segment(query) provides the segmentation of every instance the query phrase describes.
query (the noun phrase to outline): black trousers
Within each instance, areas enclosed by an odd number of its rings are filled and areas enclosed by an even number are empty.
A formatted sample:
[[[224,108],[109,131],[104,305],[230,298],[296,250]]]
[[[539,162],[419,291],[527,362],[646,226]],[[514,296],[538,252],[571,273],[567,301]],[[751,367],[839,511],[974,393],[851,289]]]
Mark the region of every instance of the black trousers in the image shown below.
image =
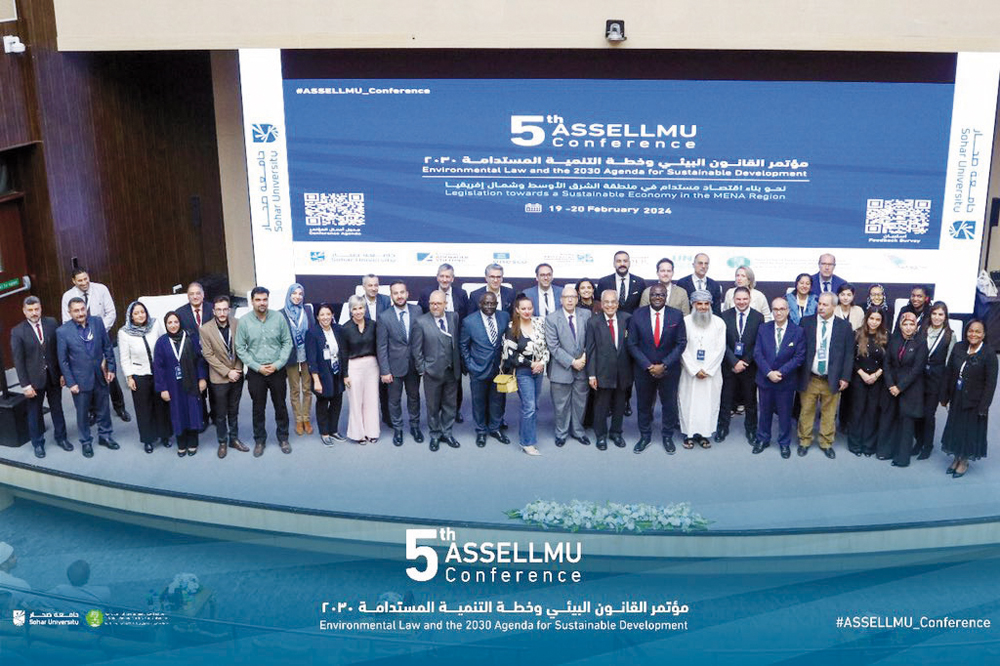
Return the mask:
[[[880,411],[885,400],[885,388],[881,379],[870,385],[866,384],[858,378],[852,380],[851,390],[852,394],[852,415],[848,438],[850,451],[870,454],[875,453],[879,432]]]
[[[634,384],[636,390],[639,434],[644,437],[651,437],[652,431],[654,404],[658,396],[661,406],[661,436],[666,437],[671,437],[674,431],[679,429],[679,421],[678,398],[677,394],[680,375],[678,371],[666,373],[658,379],[651,376],[646,369],[637,367]]]
[[[595,435],[598,439],[606,439],[608,435],[621,435],[625,408],[628,397],[628,390],[624,388],[616,388],[612,389],[598,388],[595,393],[593,412],[593,428]],[[608,426],[608,418],[609,414],[611,418],[610,430]]]
[[[253,434],[255,442],[263,442],[267,439],[266,426],[266,401],[269,393],[275,410],[276,434],[279,441],[287,441],[289,434],[289,414],[286,401],[287,391],[287,373],[283,368],[267,376],[263,375],[253,370],[247,370],[246,378],[252,402],[252,412]]]
[[[315,393],[316,405],[316,417],[319,432],[321,436],[331,435],[335,433],[339,433],[339,423],[341,414],[343,398],[343,392],[333,397],[325,398]]]
[[[113,409],[117,413],[122,412],[125,408],[125,404],[123,392],[117,374],[115,380],[109,384],[110,401]]]
[[[210,383],[208,389],[214,408],[213,419],[216,429],[218,443],[227,442],[239,438],[238,428],[239,407],[244,385],[244,376],[235,382],[217,383]]]
[[[190,449],[196,449],[198,446],[199,432],[196,430],[186,430],[178,434],[176,438],[179,451],[184,451]]]
[[[169,439],[172,434],[172,426],[170,420],[169,404],[163,401],[159,394],[155,391],[154,382],[152,375],[133,375],[133,379],[136,385],[136,390],[132,392],[132,396],[140,438],[142,444],[151,444],[163,439]]]
[[[933,392],[925,392],[922,418],[916,421],[917,449],[929,452],[933,450],[936,424],[936,412],[939,405],[939,394],[937,390]]]
[[[741,404],[745,406],[745,430],[748,435],[753,435],[757,432],[758,418],[757,393],[755,380],[756,366],[750,365],[740,373],[735,373],[727,370],[723,372],[723,383],[717,429],[721,432],[729,432],[730,426],[732,409],[734,404]]]
[[[898,466],[908,466],[914,448],[915,432],[915,418],[903,414],[899,406],[899,397],[890,397],[884,401],[880,416],[877,450],[878,457],[884,459],[892,458],[893,462]]]
[[[62,404],[62,390],[59,382],[49,379],[45,388],[41,390],[36,389],[36,397],[27,399],[27,415],[29,432],[33,445],[43,445],[45,440],[45,427],[43,419],[43,401],[48,401],[54,429],[54,434],[56,441],[67,440],[67,429]]]

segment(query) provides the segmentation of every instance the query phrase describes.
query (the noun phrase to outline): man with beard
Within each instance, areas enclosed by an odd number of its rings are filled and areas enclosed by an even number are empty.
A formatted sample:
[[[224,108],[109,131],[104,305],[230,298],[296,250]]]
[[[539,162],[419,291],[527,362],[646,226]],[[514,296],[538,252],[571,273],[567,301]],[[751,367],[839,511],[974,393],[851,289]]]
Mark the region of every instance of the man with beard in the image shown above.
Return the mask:
[[[619,309],[626,313],[632,314],[639,306],[642,294],[646,287],[645,279],[630,274],[630,256],[626,251],[620,250],[614,254],[615,273],[606,276],[600,279],[597,289],[599,294],[609,289],[615,291],[619,300]]]
[[[682,370],[679,386],[679,406],[680,428],[685,437],[684,447],[691,450],[697,442],[704,449],[712,447],[707,437],[715,430],[718,418],[723,380],[721,366],[726,350],[726,326],[721,318],[712,314],[713,296],[708,290],[696,290],[691,297],[693,312],[684,319],[687,338],[687,345],[681,357]]]

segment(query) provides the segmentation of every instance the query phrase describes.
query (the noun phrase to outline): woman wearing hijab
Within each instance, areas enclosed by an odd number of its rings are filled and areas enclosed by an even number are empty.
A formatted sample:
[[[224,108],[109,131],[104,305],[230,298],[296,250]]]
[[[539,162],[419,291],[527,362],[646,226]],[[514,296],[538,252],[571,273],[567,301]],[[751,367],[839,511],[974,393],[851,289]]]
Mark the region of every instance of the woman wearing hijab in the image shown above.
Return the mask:
[[[322,442],[327,446],[333,446],[336,441],[342,441],[346,439],[338,432],[344,391],[344,377],[347,371],[348,359],[346,346],[341,327],[334,321],[332,305],[323,302],[316,311],[317,324],[307,332],[306,347],[309,370],[312,376],[312,386],[316,396],[316,419]]]
[[[190,335],[182,329],[178,315],[172,311],[164,316],[165,333],[156,343],[154,350],[153,374],[155,387],[164,401],[168,402],[172,427],[177,438],[178,456],[195,455],[198,444],[198,436],[203,420],[200,394],[207,388],[208,367],[202,357],[198,338]]]
[[[288,323],[293,345],[292,353],[286,366],[292,408],[296,423],[296,432],[299,436],[313,433],[310,418],[312,402],[311,379],[306,356],[306,333],[316,324],[311,304],[304,303],[304,289],[301,284],[295,283],[289,287],[282,313]]]
[[[893,321],[893,313],[886,299],[885,290],[884,286],[876,283],[869,286],[868,295],[865,306],[865,311],[868,312],[874,309],[878,310],[882,313],[885,324],[887,330],[891,330]]]
[[[117,332],[120,357],[120,369],[132,394],[140,437],[146,453],[152,453],[157,440],[163,447],[170,447],[171,427],[168,406],[155,391],[153,375],[153,348],[164,331],[161,322],[149,316],[147,308],[140,301],[134,301],[128,306],[125,325]]]
[[[924,369],[928,355],[928,348],[919,332],[916,316],[912,313],[902,313],[899,322],[899,334],[891,337],[886,350],[883,383],[886,388],[887,401],[881,415],[877,457],[882,460],[892,459],[892,466],[907,467],[913,453],[916,434],[916,420],[922,416],[924,395]]]

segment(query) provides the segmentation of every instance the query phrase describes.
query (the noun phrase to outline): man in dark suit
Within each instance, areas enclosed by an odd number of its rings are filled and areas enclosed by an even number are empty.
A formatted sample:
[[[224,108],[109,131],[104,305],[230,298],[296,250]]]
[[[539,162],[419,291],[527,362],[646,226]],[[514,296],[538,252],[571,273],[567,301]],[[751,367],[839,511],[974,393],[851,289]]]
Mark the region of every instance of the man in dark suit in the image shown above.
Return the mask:
[[[498,300],[497,310],[505,312],[512,318],[515,294],[513,289],[502,285],[504,274],[504,268],[498,264],[494,263],[487,266],[485,271],[486,285],[474,291],[469,296],[467,314],[471,314],[477,310],[481,296],[488,291],[494,294]]]
[[[789,307],[786,298],[778,297],[773,300],[771,310],[775,319],[760,326],[754,350],[754,359],[756,366],[756,384],[759,390],[760,410],[756,439],[752,453],[759,454],[770,445],[773,415],[777,413],[779,426],[778,441],[783,459],[790,458],[791,426],[794,398],[799,380],[799,370],[805,358],[805,344],[803,331],[789,319]]]
[[[835,255],[827,253],[821,255],[818,261],[818,272],[811,276],[812,284],[811,293],[818,296],[822,293],[830,293],[837,294],[839,289],[847,281],[834,274],[836,263]]]
[[[619,296],[612,288],[601,293],[602,314],[591,316],[586,325],[586,370],[590,387],[595,390],[594,413],[593,425],[597,448],[602,451],[606,450],[608,438],[617,446],[623,448],[626,444],[622,436],[623,419],[628,392],[633,382],[632,364],[626,340],[630,315],[619,310]],[[608,426],[609,413],[611,417],[610,430]]]
[[[429,432],[430,451],[437,451],[440,441],[454,448],[458,448],[459,444],[452,433],[457,406],[457,389],[461,376],[461,358],[459,350],[459,321],[457,313],[445,311],[446,300],[443,291],[434,291],[429,298],[430,312],[419,317],[413,329],[411,348],[416,371],[423,379]]]
[[[462,321],[460,337],[460,351],[464,367],[469,377],[473,416],[476,429],[476,446],[485,447],[487,434],[504,444],[509,444],[510,440],[501,430],[506,398],[505,394],[498,391],[493,380],[499,372],[503,335],[510,321],[506,312],[497,312],[497,299],[493,293],[485,293],[480,297],[479,311],[469,315]]]
[[[602,294],[606,290],[614,290],[618,296],[620,309],[627,313],[631,314],[638,308],[643,292],[646,288],[646,283],[644,279],[630,274],[630,256],[626,251],[620,250],[614,254],[614,264],[615,272],[600,279],[597,288],[598,293]]]
[[[77,415],[77,424],[83,455],[88,458],[93,456],[92,439],[88,414],[92,406],[97,416],[99,438],[98,443],[112,450],[120,448],[112,437],[108,385],[115,380],[116,365],[114,352],[104,325],[100,318],[88,315],[87,306],[83,298],[74,297],[69,300],[70,321],[62,325],[56,332],[58,358],[61,372],[73,397]]]
[[[419,307],[407,303],[408,291],[404,282],[397,280],[391,284],[390,290],[393,307],[385,310],[379,315],[376,328],[376,352],[382,384],[387,387],[389,420],[394,432],[393,442],[397,447],[403,444],[402,393],[405,387],[411,435],[418,444],[424,440],[420,428],[420,399],[419,395],[420,377],[416,369],[410,348],[416,323],[421,314]]]
[[[848,387],[854,363],[854,337],[852,327],[847,321],[834,316],[837,297],[835,293],[825,292],[820,295],[816,314],[805,318],[801,321],[806,347],[805,359],[800,369],[799,385],[801,408],[798,424],[799,446],[797,452],[799,456],[805,456],[812,442],[817,399],[821,402],[819,439],[820,447],[829,459],[835,458],[833,444],[836,432],[835,421],[841,392]]]
[[[554,273],[550,264],[542,263],[535,268],[536,285],[525,290],[524,294],[532,301],[535,315],[544,318],[549,314],[558,310],[563,287],[552,285]]]
[[[212,313],[205,307],[203,286],[198,282],[193,282],[188,285],[187,292],[188,303],[180,307],[176,311],[183,330],[196,339],[200,339],[200,327],[206,322],[212,319]],[[214,400],[208,401],[209,391],[207,390],[200,393],[203,418],[201,433],[207,428],[209,423],[215,421],[215,407]]]
[[[676,284],[684,289],[689,296],[699,289],[708,291],[712,298],[712,310],[715,315],[721,315],[721,307],[723,300],[723,290],[720,284],[707,276],[710,260],[707,254],[700,253],[695,256],[693,263],[693,273],[677,281]]]
[[[661,408],[661,432],[663,445],[668,455],[676,451],[672,438],[675,428],[679,428],[678,402],[677,393],[681,367],[680,360],[687,343],[686,331],[682,313],[678,310],[666,306],[666,291],[662,284],[655,284],[649,291],[650,305],[636,310],[629,322],[627,345],[633,359],[640,438],[634,448],[635,453],[641,453],[651,442],[654,401],[659,394]]]
[[[467,313],[469,308],[469,297],[463,288],[454,288],[454,267],[450,264],[444,263],[439,266],[436,278],[439,290],[446,295],[446,312],[454,312],[458,315],[460,323]],[[457,402],[456,423],[463,423],[463,418],[461,412],[464,397],[462,383],[459,382]],[[429,297],[435,288],[428,288],[420,296],[418,303],[423,313],[427,313],[429,309]]]
[[[35,295],[24,298],[23,309],[25,319],[11,330],[11,346],[14,365],[19,383],[27,400],[27,414],[29,431],[36,458],[45,458],[45,428],[42,415],[43,401],[47,398],[53,424],[56,444],[66,451],[73,451],[73,445],[68,442],[61,395],[63,379],[59,366],[56,337],[57,323],[52,317],[42,317],[41,301]]]
[[[726,326],[726,350],[723,365],[723,385],[715,441],[724,441],[729,431],[732,409],[735,403],[745,406],[745,433],[747,441],[753,446],[757,429],[757,398],[756,394],[754,352],[758,328],[763,322],[763,315],[750,307],[750,293],[747,287],[737,287],[734,291],[734,307],[724,312],[721,317]]]

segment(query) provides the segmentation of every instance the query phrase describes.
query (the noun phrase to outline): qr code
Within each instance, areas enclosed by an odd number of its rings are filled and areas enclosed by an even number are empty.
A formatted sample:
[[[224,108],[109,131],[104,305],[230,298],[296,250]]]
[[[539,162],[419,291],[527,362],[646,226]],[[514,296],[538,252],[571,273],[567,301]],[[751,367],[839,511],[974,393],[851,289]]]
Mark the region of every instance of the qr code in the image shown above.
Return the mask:
[[[865,222],[865,234],[889,235],[923,234],[927,233],[930,223],[931,201],[923,199],[868,199]]]
[[[365,205],[363,193],[315,193],[305,192],[304,199],[306,225],[312,227],[359,227],[365,225]]]

